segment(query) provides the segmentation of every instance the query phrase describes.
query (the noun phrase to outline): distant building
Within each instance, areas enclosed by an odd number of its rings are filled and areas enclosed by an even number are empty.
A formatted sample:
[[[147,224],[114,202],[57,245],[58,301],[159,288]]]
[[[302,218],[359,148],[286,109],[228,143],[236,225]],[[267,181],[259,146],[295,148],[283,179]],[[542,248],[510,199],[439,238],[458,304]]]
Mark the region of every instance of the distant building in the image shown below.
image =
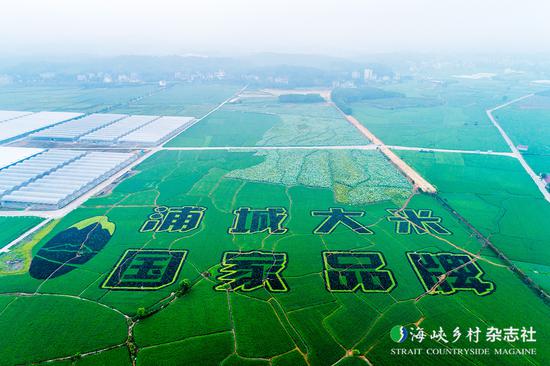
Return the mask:
[[[520,145],[522,144],[518,145],[517,146],[518,151],[525,152],[527,152],[529,148],[528,145]]]
[[[117,77],[117,81],[120,83],[136,83],[140,82],[140,80],[137,75],[136,73],[130,73],[129,75],[125,74],[119,74]]]
[[[332,85],[336,88],[336,87],[345,88],[355,88],[356,86],[354,82],[350,80],[351,81],[333,81]]]
[[[358,71],[353,71],[351,74],[352,79],[359,79],[360,77],[360,72]]]
[[[375,79],[374,78],[374,71],[371,69],[364,69],[364,80],[366,81]]]

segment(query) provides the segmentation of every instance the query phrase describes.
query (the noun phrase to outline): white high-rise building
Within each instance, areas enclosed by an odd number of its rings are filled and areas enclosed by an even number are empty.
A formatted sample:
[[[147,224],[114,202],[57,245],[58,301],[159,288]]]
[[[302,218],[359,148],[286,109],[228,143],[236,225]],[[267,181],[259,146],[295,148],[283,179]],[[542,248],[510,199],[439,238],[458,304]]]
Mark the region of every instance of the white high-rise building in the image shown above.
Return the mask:
[[[371,69],[364,69],[364,79],[365,81],[374,79],[374,71]]]

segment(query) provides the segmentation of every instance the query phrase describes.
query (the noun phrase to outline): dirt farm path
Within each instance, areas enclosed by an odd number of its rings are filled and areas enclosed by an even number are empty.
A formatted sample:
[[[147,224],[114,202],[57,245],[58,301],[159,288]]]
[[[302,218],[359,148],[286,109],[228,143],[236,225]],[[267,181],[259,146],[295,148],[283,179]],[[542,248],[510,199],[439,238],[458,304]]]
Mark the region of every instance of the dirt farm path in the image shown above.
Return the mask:
[[[332,101],[331,104],[341,112],[349,123],[350,123],[356,128],[375,145],[378,146],[379,150],[412,182],[414,186],[419,188],[422,191],[426,193],[436,193],[436,188],[394,153],[385,144],[354,117],[343,113]]]

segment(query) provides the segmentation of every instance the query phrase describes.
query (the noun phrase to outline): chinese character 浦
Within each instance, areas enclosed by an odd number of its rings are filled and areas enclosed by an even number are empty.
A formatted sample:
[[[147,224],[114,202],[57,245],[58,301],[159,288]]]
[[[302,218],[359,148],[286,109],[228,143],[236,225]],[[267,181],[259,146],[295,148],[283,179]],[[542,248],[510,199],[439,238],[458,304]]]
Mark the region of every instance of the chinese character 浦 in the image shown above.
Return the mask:
[[[159,206],[154,209],[154,213],[150,214],[148,220],[145,221],[141,227],[140,232],[187,232],[196,229],[200,224],[203,218],[206,208],[204,207],[193,206],[173,207]]]

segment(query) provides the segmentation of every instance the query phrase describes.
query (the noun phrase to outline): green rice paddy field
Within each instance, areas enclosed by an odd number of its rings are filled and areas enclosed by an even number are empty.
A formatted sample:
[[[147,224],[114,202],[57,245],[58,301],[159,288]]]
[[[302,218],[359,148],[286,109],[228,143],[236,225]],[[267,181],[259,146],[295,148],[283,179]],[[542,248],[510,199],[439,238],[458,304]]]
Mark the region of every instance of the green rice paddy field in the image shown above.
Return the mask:
[[[545,288],[550,290],[547,274],[550,268],[550,249],[547,244],[550,231],[547,222],[550,212],[550,207],[523,169],[517,160],[507,157],[460,154],[409,152],[399,152],[400,156],[437,187],[439,196],[466,218],[508,257],[512,260],[532,278]]]
[[[304,184],[297,180],[265,181],[262,176],[238,175],[265,162],[267,156],[252,152],[190,151],[161,151],[138,166],[136,175],[124,181],[109,195],[90,199],[84,205],[45,229],[44,237],[32,248],[33,256],[44,256],[44,245],[58,234],[85,219],[106,215],[112,232],[110,240],[87,263],[73,264],[70,272],[42,279],[23,273],[0,276],[0,347],[3,351],[0,365],[27,364],[54,360],[53,365],[130,365],[130,353],[139,365],[346,365],[399,363],[404,364],[441,364],[441,358],[396,356],[389,353],[396,344],[389,338],[389,330],[396,325],[412,326],[416,322],[430,332],[443,326],[450,335],[455,327],[532,326],[537,330],[538,355],[505,357],[457,356],[445,358],[447,364],[492,364],[496,365],[547,364],[550,360],[549,350],[543,345],[549,342],[548,306],[473,237],[470,231],[433,197],[417,194],[410,199],[399,191],[387,191],[384,199],[358,205],[346,201],[332,188]],[[476,262],[484,284],[492,283],[484,297],[472,290],[459,290],[452,294],[427,294],[406,253],[414,252],[482,254]],[[378,292],[330,292],[322,269],[325,251],[380,252],[394,280],[394,286]],[[175,282],[159,289],[147,290],[142,287],[127,289],[105,288],[105,281],[128,249],[188,251]],[[248,292],[244,288],[228,291],[217,287],[223,283],[223,252],[242,252],[237,258],[252,250],[286,254],[286,262],[279,274],[284,280],[283,290],[272,290],[265,284]],[[157,206],[195,206],[207,208],[202,219],[195,229],[184,232],[147,231],[144,226]],[[282,225],[286,232],[231,233],[230,228],[237,228],[234,211],[240,208],[265,209],[269,207],[286,209],[287,216]],[[431,210],[445,229],[445,234],[398,234],[387,210],[400,208],[407,202],[407,208]],[[331,233],[314,233],[325,217],[312,215],[312,211],[325,211],[330,208],[365,212],[355,220],[372,233],[360,234],[341,224]],[[367,171],[379,163],[376,150],[358,160]],[[482,347],[523,347],[521,343],[487,343],[481,340]],[[190,280],[191,288],[180,296],[175,295],[181,279]],[[428,348],[439,344],[429,339],[417,347]],[[400,190],[411,192],[410,186],[400,184]],[[392,167],[388,162],[384,170],[392,174]],[[464,339],[455,344],[468,347]],[[418,346],[408,343],[403,347]]]
[[[237,103],[230,103],[225,105],[218,111],[212,114],[177,137],[169,142],[168,147],[211,146],[313,146],[336,145],[365,145],[370,142],[355,130],[341,115],[336,109],[326,103],[304,104],[279,103],[276,98],[263,98],[243,98]]]
[[[550,307],[459,219],[459,215],[480,232],[518,268],[543,289],[550,290],[549,231],[546,221],[550,208],[515,158],[466,154],[395,151],[438,189],[438,195],[413,194],[411,185],[378,151],[357,149],[331,150],[319,146],[369,144],[330,104],[282,104],[274,98],[242,98],[225,105],[169,142],[168,147],[237,146],[307,146],[307,150],[159,151],[134,169],[136,174],[118,184],[112,192],[92,198],[67,215],[44,226],[33,237],[0,254],[0,365],[38,364],[57,365],[257,365],[287,366],[312,365],[550,365]],[[404,83],[387,87],[405,93],[405,97],[352,104],[354,114],[387,144],[458,149],[507,151],[507,146],[485,116],[485,110],[530,92],[528,86],[497,80],[453,81],[443,86],[430,82]],[[106,88],[0,88],[0,109],[96,111],[116,104],[115,113],[202,116],[240,89],[239,85],[175,85],[159,91],[157,86]],[[536,355],[499,355],[411,356],[390,354],[393,348],[537,348]],[[516,141],[528,127],[515,122],[526,110],[537,123],[544,121],[546,100],[535,97],[528,108],[510,107],[498,111],[497,117]],[[537,342],[507,341],[488,342],[484,337],[487,327],[534,327]],[[0,241],[8,243],[41,219],[0,218]],[[429,334],[423,342],[394,343],[389,332],[397,325],[412,331],[420,326]],[[537,137],[527,142],[537,152],[525,158],[536,167],[546,166],[545,142]],[[483,330],[478,345],[465,339],[468,327]],[[429,337],[441,327],[447,332],[448,343]],[[453,343],[453,330],[459,326],[462,337]],[[438,279],[442,281],[436,291],[430,290]]]
[[[0,227],[2,228],[2,232],[0,238],[2,247],[26,232],[28,230],[40,223],[42,220],[41,218],[29,216],[22,216],[20,217],[0,217]]]
[[[89,113],[101,110],[110,106],[126,102],[134,98],[151,93],[157,90],[159,86],[153,85],[135,85],[137,86],[105,87],[72,87],[62,86],[58,87],[50,86],[37,86],[33,87],[23,86],[2,86],[0,89],[0,108],[10,110],[37,111],[69,111],[74,112]]]
[[[505,151],[509,150],[499,134],[487,117],[485,111],[513,99],[533,92],[533,85],[505,80],[473,80],[444,79],[435,81],[418,81],[388,86],[390,90],[401,92],[407,98],[392,98],[384,100],[376,99],[351,104],[353,115],[357,118],[386,144],[432,148]]]
[[[195,85],[185,84],[175,84],[162,91],[130,104],[122,106],[113,110],[114,113],[136,114],[161,115],[176,115],[191,116],[199,118],[203,116],[223,101],[237,92],[243,86],[228,84],[199,84]]]
[[[550,135],[550,97],[546,96],[536,95],[497,111],[494,114],[499,122],[516,145],[522,144],[528,146],[528,151],[524,153],[524,157],[528,163],[537,174],[546,173],[550,173],[550,143],[548,139]]]
[[[91,113],[110,108],[109,112],[115,113],[157,115],[183,115],[197,117],[201,117],[213,108],[239,90],[242,86],[228,84],[224,85],[210,84],[206,85],[196,84],[174,84],[162,89],[156,84],[138,84],[134,85],[74,87],[62,86],[57,87],[53,86],[0,86],[0,109],[32,111],[68,111],[86,113]]]

